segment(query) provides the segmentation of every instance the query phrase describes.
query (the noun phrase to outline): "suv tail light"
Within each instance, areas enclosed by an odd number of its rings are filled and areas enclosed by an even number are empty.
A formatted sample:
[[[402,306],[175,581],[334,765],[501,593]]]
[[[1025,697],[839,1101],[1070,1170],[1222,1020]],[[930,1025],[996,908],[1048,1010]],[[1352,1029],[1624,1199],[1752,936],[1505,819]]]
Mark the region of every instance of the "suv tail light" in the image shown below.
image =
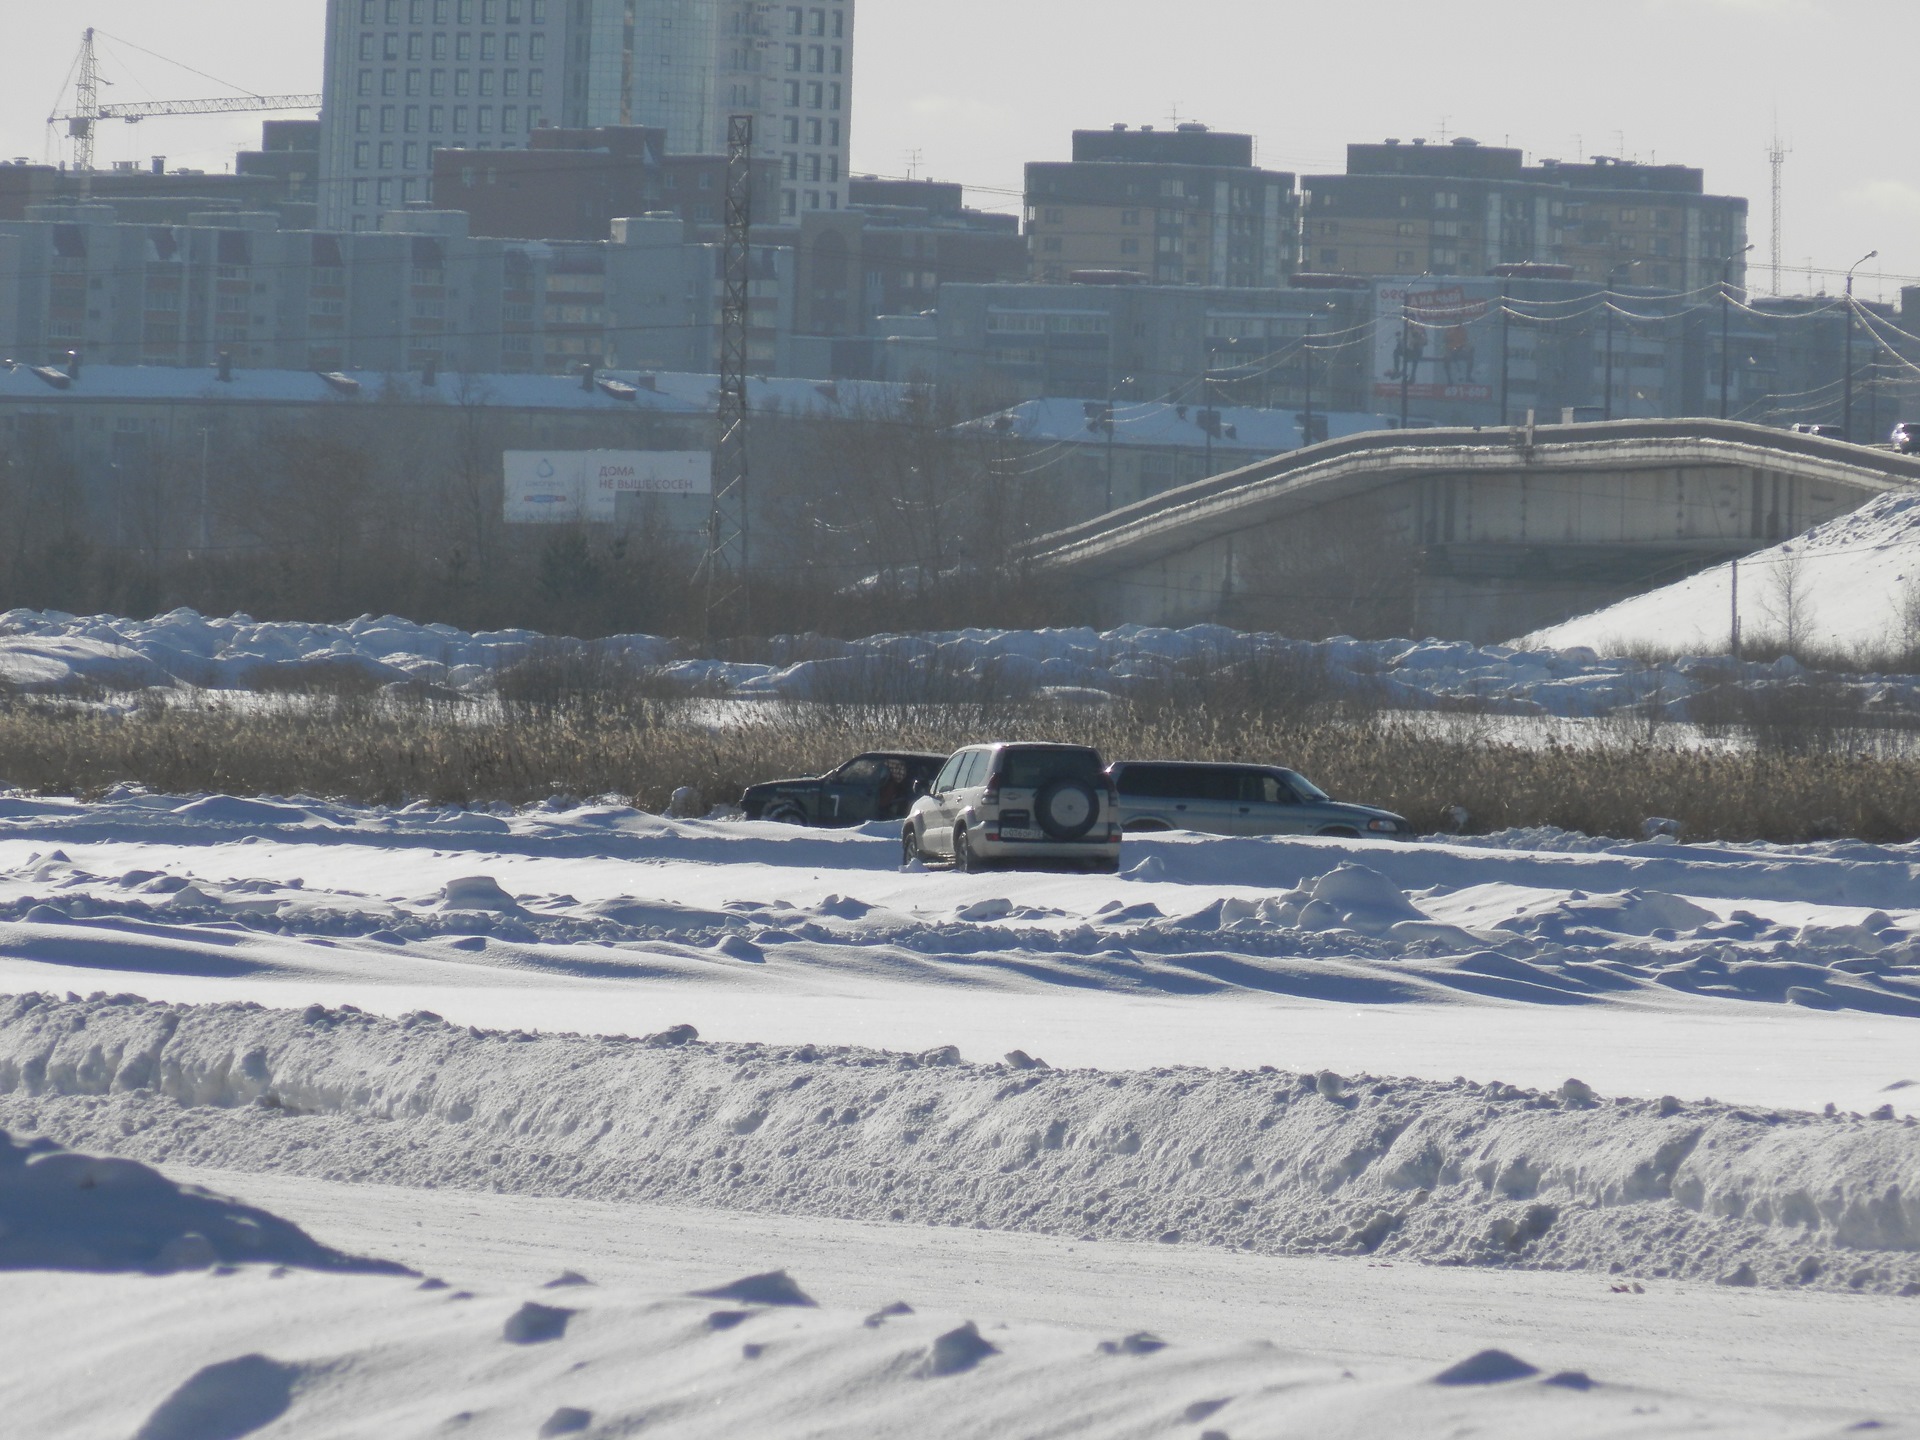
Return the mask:
[[[996,760],[994,769],[990,773],[987,780],[983,803],[990,806],[998,805],[1000,801],[1000,791],[1004,781],[1003,761]]]

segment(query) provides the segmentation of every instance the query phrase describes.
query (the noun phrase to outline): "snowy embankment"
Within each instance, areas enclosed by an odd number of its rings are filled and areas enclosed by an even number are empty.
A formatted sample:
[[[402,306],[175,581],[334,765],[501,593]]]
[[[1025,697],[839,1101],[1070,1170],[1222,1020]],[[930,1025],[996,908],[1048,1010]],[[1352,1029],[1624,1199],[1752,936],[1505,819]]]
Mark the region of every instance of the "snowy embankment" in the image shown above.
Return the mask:
[[[0,1003],[0,1125],[148,1159],[384,1183],[658,1202],[1291,1253],[1367,1254],[1443,1263],[1596,1269],[1623,1274],[1920,1294],[1920,1129],[1907,1122],[1746,1110],[1720,1104],[1607,1100],[1575,1080],[1547,1095],[1503,1085],[1258,1072],[1052,1070],[1018,1054],[1001,1064],[965,1065],[952,1050],[910,1056],[863,1049],[702,1044],[688,1027],[641,1039],[479,1032],[422,1012],[394,1022],[351,1010],[270,1011],[249,1004],[198,1007],[27,996]]]
[[[1725,657],[1726,636],[1706,629],[1693,656],[1656,664],[1606,659],[1568,638],[1513,646],[1476,646],[1467,642],[1333,639],[1315,643],[1203,625],[1180,630],[1125,625],[1105,634],[1089,629],[1026,631],[972,630],[840,640],[810,635],[769,639],[755,664],[700,656],[663,637],[627,634],[595,643],[597,656],[685,694],[799,702],[941,701],[1039,697],[1081,703],[1233,669],[1275,671],[1274,683],[1344,688],[1379,706],[1408,710],[1461,709],[1520,716],[1592,717],[1657,708],[1666,719],[1683,720],[1690,697],[1728,685],[1765,686],[1791,682],[1804,673],[1793,660],[1745,665]],[[183,687],[233,691],[280,688],[346,674],[376,684],[425,685],[468,696],[489,693],[500,670],[541,650],[583,651],[582,643],[519,631],[478,633],[384,617],[331,625],[206,618],[185,609],[146,621],[17,610],[0,614],[0,683],[34,693]],[[1857,682],[1868,713],[1920,710],[1920,679],[1869,676]],[[1662,623],[1649,646],[1666,654],[1693,632]],[[1593,645],[1621,638],[1602,626]]]
[[[1761,645],[1786,644],[1791,633],[1795,647],[1822,653],[1902,653],[1920,646],[1920,494],[1888,494],[1777,546],[1737,561],[1740,621],[1746,642]],[[1735,565],[1727,564],[1514,641],[1523,650],[1585,649],[1602,653],[1723,653],[1729,649],[1734,607]]]
[[[1837,1434],[1851,1421],[1893,1436],[1910,1432],[1850,1411],[1683,1399],[1575,1370],[1548,1372],[1505,1350],[1483,1349],[1435,1366],[1290,1353],[1265,1340],[1234,1337],[1171,1343],[1144,1329],[1095,1332],[917,1307],[896,1291],[864,1311],[822,1307],[784,1270],[713,1278],[685,1293],[599,1285],[571,1270],[540,1286],[456,1290],[448,1280],[325,1275],[253,1268],[163,1278],[0,1272],[0,1317],[10,1363],[0,1370],[0,1407],[11,1435],[133,1435],[138,1440],[231,1440],[255,1434],[538,1436],[801,1437],[840,1435],[1161,1437],[1310,1433],[1336,1440],[1476,1434],[1501,1439],[1710,1436],[1792,1440]],[[112,1227],[94,1225],[85,1238],[111,1246]]]

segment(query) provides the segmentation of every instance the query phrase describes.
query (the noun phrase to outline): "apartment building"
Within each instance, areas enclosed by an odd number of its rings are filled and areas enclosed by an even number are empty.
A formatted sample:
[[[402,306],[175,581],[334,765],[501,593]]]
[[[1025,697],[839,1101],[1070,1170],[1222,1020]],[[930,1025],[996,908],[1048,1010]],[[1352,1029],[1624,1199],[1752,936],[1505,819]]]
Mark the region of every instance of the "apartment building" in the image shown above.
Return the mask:
[[[1072,162],[1033,162],[1026,169],[1025,193],[1032,280],[1057,285],[1082,272],[1127,275],[1152,284],[1247,288],[1284,287],[1296,264],[1297,196],[1294,174],[1257,168],[1252,136],[1213,132],[1204,125],[1188,123],[1166,132],[1148,128],[1074,132]]]
[[[729,167],[725,156],[669,153],[664,129],[614,126],[589,129],[545,128],[532,135],[527,150],[511,152],[441,149],[434,156],[434,186],[438,205],[468,212],[474,234],[507,238],[593,241],[606,238],[615,219],[672,213],[710,239],[718,239],[723,221]],[[754,221],[757,228],[776,224],[780,207],[779,163],[771,158],[754,161]]]
[[[318,371],[558,373],[586,364],[634,369],[712,371],[717,364],[722,280],[719,247],[690,243],[676,217],[617,221],[608,240],[595,243],[522,242],[471,236],[462,212],[391,212],[379,232],[279,231],[270,215],[214,214],[186,227],[120,223],[108,206],[36,207],[26,221],[0,223],[0,353],[31,363],[60,363],[72,351],[94,364],[207,368],[225,361],[242,367]],[[790,250],[756,251],[750,298],[750,364],[765,374],[779,371],[792,330],[793,264]]]
[[[1027,284],[944,286],[931,351],[938,378],[969,394],[1143,401],[1165,399],[1201,406],[1227,404],[1275,408],[1355,411],[1372,407],[1367,354],[1360,345],[1327,342],[1366,331],[1374,306],[1370,287],[1253,289],[1101,283]]]
[[[669,153],[725,154],[730,116],[749,113],[755,120],[756,154],[779,163],[778,209],[783,218],[844,208],[848,201],[854,64],[855,0],[820,0],[795,5],[763,0],[572,0],[574,35],[567,124],[594,126],[649,126],[664,129]]]
[[[376,230],[382,212],[431,202],[432,152],[440,146],[516,150],[557,111],[558,98],[564,94],[574,17],[585,0],[328,0],[322,133],[320,223],[326,230],[355,232]]]
[[[1478,276],[1512,263],[1568,266],[1576,280],[1697,292],[1722,280],[1724,270],[1736,286],[1744,286],[1748,204],[1744,198],[1706,194],[1703,171],[1679,165],[1651,165],[1601,156],[1575,164],[1551,160],[1528,166],[1521,151],[1460,138],[1440,146],[1417,141],[1349,145],[1346,173],[1305,177],[1304,270],[1358,276]]]
[[[725,154],[730,116],[750,113],[756,120],[756,154],[778,161],[778,206],[787,217],[846,205],[852,111],[855,0],[786,5],[757,0],[328,0],[320,223],[332,230],[373,231],[384,211],[434,202],[432,156],[440,148],[517,151],[548,123],[574,128],[650,126],[665,131],[667,152],[697,155]]]

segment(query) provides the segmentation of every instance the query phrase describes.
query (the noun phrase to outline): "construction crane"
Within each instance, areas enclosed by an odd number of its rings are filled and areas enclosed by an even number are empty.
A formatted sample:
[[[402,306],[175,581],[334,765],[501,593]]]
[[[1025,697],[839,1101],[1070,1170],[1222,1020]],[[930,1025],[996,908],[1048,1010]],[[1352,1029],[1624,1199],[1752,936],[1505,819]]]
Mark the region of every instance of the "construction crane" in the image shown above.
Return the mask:
[[[73,103],[71,111],[50,115],[48,127],[64,126],[75,147],[74,169],[85,172],[93,171],[97,128],[104,120],[136,123],[149,118],[177,116],[309,110],[320,109],[323,97],[316,94],[274,95],[268,96],[247,94],[207,99],[100,104],[99,92],[103,81],[99,78],[94,28],[88,27],[84,33],[79,54],[71,71]]]

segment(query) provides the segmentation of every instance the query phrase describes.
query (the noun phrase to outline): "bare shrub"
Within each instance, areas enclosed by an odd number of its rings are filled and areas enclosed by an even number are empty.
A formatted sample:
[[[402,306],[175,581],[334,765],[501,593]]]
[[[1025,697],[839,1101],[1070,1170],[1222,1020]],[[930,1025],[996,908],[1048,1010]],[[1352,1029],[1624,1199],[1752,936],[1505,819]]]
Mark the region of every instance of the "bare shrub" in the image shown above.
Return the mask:
[[[1815,618],[1811,579],[1803,552],[1784,546],[1773,564],[1768,589],[1763,593],[1762,608],[1771,622],[1775,638],[1787,654],[1801,659],[1805,654],[1808,634]]]

